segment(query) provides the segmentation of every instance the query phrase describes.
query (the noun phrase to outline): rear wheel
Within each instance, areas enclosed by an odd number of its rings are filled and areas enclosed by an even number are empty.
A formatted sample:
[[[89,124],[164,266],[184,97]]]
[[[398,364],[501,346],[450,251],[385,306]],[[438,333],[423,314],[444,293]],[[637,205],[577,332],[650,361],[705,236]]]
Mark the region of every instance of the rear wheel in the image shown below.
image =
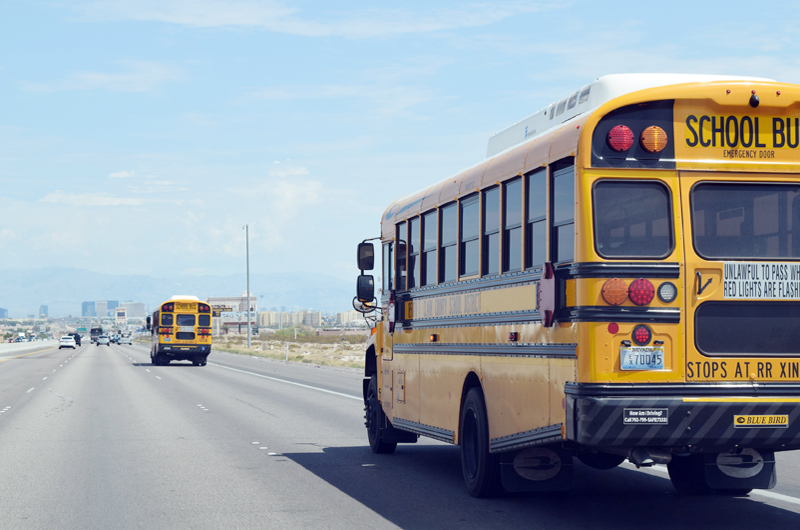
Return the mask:
[[[489,443],[488,422],[483,392],[478,388],[473,388],[468,391],[461,414],[461,434],[460,438],[462,467],[463,476],[469,493],[475,497],[489,497],[498,495],[503,491],[500,473],[500,463],[497,455],[489,453]]]
[[[385,423],[385,416],[378,398],[378,392],[377,375],[372,375],[368,386],[367,395],[365,402],[365,424],[367,431],[370,447],[373,453],[384,454],[392,453],[396,450],[397,442],[386,442],[382,440],[382,428]]]

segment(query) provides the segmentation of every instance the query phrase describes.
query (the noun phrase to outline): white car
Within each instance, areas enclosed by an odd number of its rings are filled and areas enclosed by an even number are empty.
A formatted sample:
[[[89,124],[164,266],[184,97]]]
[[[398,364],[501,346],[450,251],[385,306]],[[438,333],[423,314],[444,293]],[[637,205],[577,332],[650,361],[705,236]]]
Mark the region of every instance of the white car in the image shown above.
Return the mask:
[[[70,347],[76,350],[76,342],[73,336],[65,335],[60,338],[59,349]]]
[[[110,346],[109,336],[104,334],[97,337],[97,345],[105,345]]]
[[[128,336],[121,336],[118,342],[119,345],[125,344],[132,345],[132,338],[129,334]]]

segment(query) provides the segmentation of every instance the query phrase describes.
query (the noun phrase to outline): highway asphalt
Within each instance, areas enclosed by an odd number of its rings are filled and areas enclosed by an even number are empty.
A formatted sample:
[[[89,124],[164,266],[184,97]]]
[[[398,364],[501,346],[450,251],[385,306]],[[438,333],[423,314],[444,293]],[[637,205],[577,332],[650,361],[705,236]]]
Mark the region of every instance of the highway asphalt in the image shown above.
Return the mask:
[[[140,345],[83,346],[73,350],[32,343],[32,350],[0,356],[0,529],[343,528],[444,528],[673,529],[800,528],[800,454],[779,453],[778,488],[741,497],[716,496],[684,497],[675,494],[663,468],[637,470],[628,464],[603,473],[576,463],[575,487],[566,493],[513,495],[495,499],[472,499],[463,488],[458,447],[421,438],[418,444],[400,446],[394,455],[373,455],[366,444],[360,374],[357,370],[320,367],[214,352],[204,368],[186,362],[158,368],[150,364],[148,350]]]

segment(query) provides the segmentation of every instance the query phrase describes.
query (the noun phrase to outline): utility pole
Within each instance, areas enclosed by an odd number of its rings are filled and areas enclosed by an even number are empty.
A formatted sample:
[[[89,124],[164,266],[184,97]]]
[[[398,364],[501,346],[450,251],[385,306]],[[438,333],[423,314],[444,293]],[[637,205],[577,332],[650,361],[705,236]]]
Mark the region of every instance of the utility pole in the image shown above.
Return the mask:
[[[249,225],[246,224],[243,228],[245,229],[246,233],[246,252],[247,274],[247,289],[246,293],[247,321],[247,348],[249,349],[251,346],[251,318],[250,295],[249,272]]]

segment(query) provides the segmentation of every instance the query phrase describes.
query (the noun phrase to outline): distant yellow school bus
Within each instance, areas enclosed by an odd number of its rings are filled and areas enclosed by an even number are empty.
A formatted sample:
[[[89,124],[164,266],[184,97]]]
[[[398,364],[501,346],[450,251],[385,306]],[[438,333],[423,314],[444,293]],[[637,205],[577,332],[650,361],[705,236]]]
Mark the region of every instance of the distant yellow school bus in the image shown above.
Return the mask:
[[[151,317],[147,317],[147,327],[151,332],[151,360],[154,365],[161,366],[169,364],[172,360],[189,360],[196,366],[205,366],[207,362],[207,356],[211,353],[212,335],[211,323],[212,319],[211,307],[193,296],[180,295],[174,296],[169,300],[161,304]]]
[[[681,492],[745,491],[775,486],[774,452],[800,448],[800,87],[764,79],[687,75],[620,75],[603,77],[491,137],[486,160],[389,206],[381,221],[382,261],[380,301],[383,316],[367,349],[364,388],[368,436],[373,451],[386,453],[423,435],[461,446],[463,476],[472,496],[487,496],[503,491],[559,490],[570,486],[573,457],[590,466],[608,470],[627,459],[639,466],[667,464],[673,485]],[[360,245],[358,299],[365,304],[373,299],[370,242]]]

